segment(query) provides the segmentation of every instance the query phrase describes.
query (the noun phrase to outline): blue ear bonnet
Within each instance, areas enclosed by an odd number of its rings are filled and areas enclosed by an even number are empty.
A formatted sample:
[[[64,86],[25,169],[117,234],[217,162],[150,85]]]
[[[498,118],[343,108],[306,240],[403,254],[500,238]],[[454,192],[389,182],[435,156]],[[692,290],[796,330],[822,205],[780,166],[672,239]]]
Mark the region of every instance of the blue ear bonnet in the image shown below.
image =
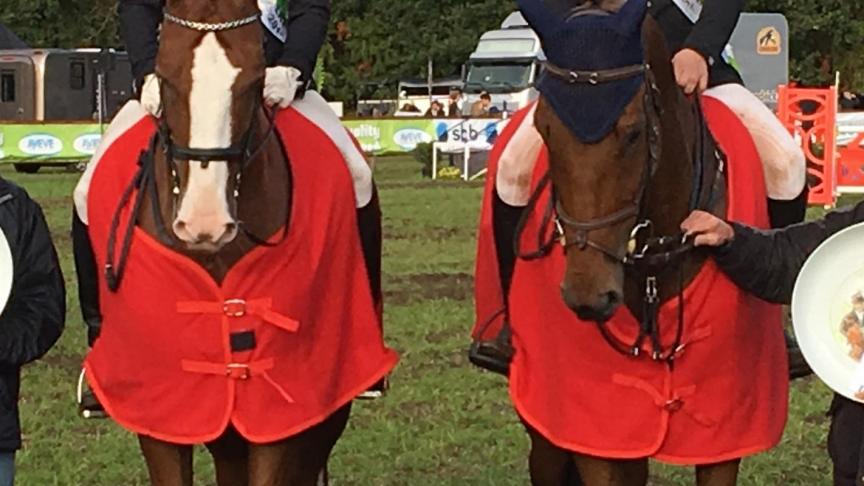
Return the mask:
[[[597,15],[576,16],[566,19],[552,13],[542,0],[518,0],[519,7],[527,21],[539,36],[548,61],[559,68],[577,71],[595,71],[626,67],[645,63],[644,50],[642,40],[642,25],[647,9],[647,0],[628,0],[619,12],[607,16]],[[621,80],[606,82],[594,85],[570,82],[544,72],[536,86],[561,120],[582,143],[596,143],[603,139],[614,127],[625,109],[644,83],[644,74]]]

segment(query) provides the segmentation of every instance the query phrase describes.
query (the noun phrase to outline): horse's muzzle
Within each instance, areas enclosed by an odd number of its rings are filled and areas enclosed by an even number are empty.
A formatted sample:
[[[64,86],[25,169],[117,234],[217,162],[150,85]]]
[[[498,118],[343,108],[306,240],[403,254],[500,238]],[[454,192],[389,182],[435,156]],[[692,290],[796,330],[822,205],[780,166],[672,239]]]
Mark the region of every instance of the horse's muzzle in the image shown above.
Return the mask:
[[[230,243],[237,237],[239,229],[237,222],[230,222],[217,226],[212,226],[210,230],[204,230],[178,219],[173,226],[173,230],[178,239],[187,244],[191,249],[212,252],[219,251],[221,248]]]
[[[604,322],[609,320],[617,310],[622,301],[622,296],[620,291],[608,291],[597,294],[589,301],[584,301],[576,297],[574,293],[568,289],[565,285],[561,285],[561,291],[562,297],[567,307],[573,311],[580,320],[592,322]]]

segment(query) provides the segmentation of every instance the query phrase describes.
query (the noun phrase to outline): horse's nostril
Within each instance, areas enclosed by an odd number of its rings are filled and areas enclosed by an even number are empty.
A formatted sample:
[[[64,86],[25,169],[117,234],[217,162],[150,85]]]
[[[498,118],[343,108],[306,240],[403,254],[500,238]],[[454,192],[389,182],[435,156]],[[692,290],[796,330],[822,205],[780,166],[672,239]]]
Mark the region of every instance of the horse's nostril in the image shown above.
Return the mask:
[[[611,291],[605,294],[606,305],[613,308],[617,306],[621,303],[621,295],[619,292]]]
[[[597,300],[592,304],[584,304],[579,302],[562,288],[562,293],[566,305],[583,321],[607,321],[612,317],[622,301],[622,297],[620,292],[611,291],[603,293],[597,295]]]

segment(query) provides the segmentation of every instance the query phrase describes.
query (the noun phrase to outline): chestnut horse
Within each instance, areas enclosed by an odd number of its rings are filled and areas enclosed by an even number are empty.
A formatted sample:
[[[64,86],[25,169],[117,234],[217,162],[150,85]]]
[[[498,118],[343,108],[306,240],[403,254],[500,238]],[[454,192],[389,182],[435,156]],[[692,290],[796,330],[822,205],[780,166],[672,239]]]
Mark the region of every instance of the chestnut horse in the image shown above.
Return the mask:
[[[558,84],[542,84],[533,120],[548,149],[548,174],[541,178],[517,229],[515,253],[526,262],[548,257],[560,240],[565,260],[560,290],[564,304],[583,321],[597,323],[597,338],[624,356],[656,362],[656,370],[671,369],[684,345],[683,292],[705,266],[707,253],[693,249],[678,226],[696,208],[724,215],[727,207],[723,157],[707,128],[699,99],[689,100],[677,86],[664,36],[654,20],[645,16],[645,0],[599,0],[573,3],[562,11],[553,12],[539,0],[521,0],[520,4],[528,21],[539,33],[549,60],[544,76]],[[603,459],[554,444],[548,433],[555,430],[535,430],[517,399],[517,406],[532,439],[530,467],[534,486],[640,486],[648,483],[648,459]],[[606,29],[629,42],[603,44],[586,33],[578,34],[581,45],[565,44],[565,23],[580,18],[586,20],[619,16],[620,23]],[[730,486],[736,483],[741,455],[721,458],[716,463],[695,466],[699,486]],[[634,343],[611,331],[605,325],[623,304],[641,325]],[[661,305],[678,298],[680,316],[677,332],[659,328],[658,315]],[[523,360],[536,368],[523,373],[540,375],[537,354],[560,355],[563,351],[523,347]],[[535,242],[535,234],[521,235],[542,215],[538,252],[525,251],[525,242]],[[527,293],[519,302],[532,301],[528,284],[510,292],[510,313],[515,316],[514,294]],[[566,63],[574,51],[593,50],[579,59],[577,68]],[[511,396],[515,385],[528,378],[511,374]],[[515,327],[516,338],[525,341],[528,330]],[[551,318],[543,313],[544,299],[536,326]],[[586,427],[602,436],[602,426]],[[606,374],[605,363],[591,363]],[[579,95],[581,105],[566,103]],[[631,452],[625,447],[618,457],[627,457]],[[545,240],[549,226],[558,227]],[[584,33],[594,28],[583,22]],[[588,373],[576,368],[569,373]],[[672,399],[666,406],[682,403]],[[581,341],[583,348],[595,344]],[[547,89],[557,89],[551,98]],[[554,379],[543,384],[554,387]]]
[[[161,83],[164,109],[160,129],[159,144],[153,158],[153,191],[144,191],[138,214],[139,226],[151,236],[198,263],[219,284],[242,257],[288,228],[292,204],[292,177],[282,145],[275,133],[273,116],[261,105],[265,63],[257,2],[253,0],[167,0],[166,19],[162,26],[156,70]],[[350,403],[322,422],[293,437],[270,444],[249,443],[231,425],[223,436],[206,445],[215,460],[217,483],[221,486],[311,486],[320,481],[332,448],[343,432],[350,414]],[[193,446],[172,444],[140,434],[139,439],[153,486],[189,486],[193,485]]]

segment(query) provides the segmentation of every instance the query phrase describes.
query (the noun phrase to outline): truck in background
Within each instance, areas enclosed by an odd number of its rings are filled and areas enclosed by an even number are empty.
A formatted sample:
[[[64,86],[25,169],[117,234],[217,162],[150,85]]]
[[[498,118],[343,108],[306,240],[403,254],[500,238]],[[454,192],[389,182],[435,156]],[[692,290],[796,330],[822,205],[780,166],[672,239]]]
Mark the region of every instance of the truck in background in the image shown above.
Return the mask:
[[[538,96],[534,86],[542,69],[542,63],[546,60],[538,36],[529,26],[520,12],[513,12],[504,21],[499,30],[490,31],[483,34],[465,66],[464,87],[465,101],[463,107],[463,114],[468,115],[472,104],[477,101],[483,92],[489,93],[492,100],[492,112],[511,113],[527,105]]]

